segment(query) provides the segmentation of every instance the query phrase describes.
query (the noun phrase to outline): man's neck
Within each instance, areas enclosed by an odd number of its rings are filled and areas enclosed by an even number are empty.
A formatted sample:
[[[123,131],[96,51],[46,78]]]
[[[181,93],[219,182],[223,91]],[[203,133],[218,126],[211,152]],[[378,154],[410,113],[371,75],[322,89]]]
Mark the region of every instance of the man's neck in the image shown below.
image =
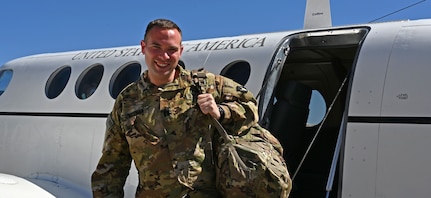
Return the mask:
[[[168,79],[164,80],[156,79],[158,80],[152,79],[148,74],[149,81],[153,84],[159,87],[167,84],[173,82],[177,77],[178,79],[179,73],[180,71],[178,67],[176,69],[175,67],[174,73],[171,78],[170,76]]]

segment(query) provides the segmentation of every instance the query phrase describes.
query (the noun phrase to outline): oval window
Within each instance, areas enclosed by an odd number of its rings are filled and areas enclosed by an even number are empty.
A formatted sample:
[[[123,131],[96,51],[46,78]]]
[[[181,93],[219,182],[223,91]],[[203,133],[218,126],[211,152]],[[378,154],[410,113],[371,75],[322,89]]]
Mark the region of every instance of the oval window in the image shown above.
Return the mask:
[[[75,93],[78,98],[83,99],[89,98],[95,92],[101,81],[103,75],[104,69],[103,65],[98,64],[89,67],[81,73],[75,86]]]
[[[324,99],[320,92],[316,90],[312,90],[311,101],[310,99],[309,110],[309,115],[307,121],[307,126],[314,126],[322,122],[324,117],[326,113],[326,104]]]
[[[0,71],[0,95],[2,95],[5,91],[9,84],[11,80],[13,75],[13,71],[11,70],[4,70]]]
[[[248,81],[250,76],[251,70],[250,64],[248,62],[244,61],[236,61],[232,63],[231,63],[224,68],[223,69],[220,74],[233,80],[242,85],[245,85]]]
[[[71,73],[71,67],[69,66],[63,66],[54,71],[47,80],[45,88],[45,93],[48,98],[51,99],[58,97],[62,92],[65,88],[69,80]]]
[[[113,75],[110,81],[110,94],[113,99],[116,99],[119,94],[126,86],[140,78],[141,70],[141,65],[138,63],[127,63],[129,64],[124,65],[118,69],[117,70]]]

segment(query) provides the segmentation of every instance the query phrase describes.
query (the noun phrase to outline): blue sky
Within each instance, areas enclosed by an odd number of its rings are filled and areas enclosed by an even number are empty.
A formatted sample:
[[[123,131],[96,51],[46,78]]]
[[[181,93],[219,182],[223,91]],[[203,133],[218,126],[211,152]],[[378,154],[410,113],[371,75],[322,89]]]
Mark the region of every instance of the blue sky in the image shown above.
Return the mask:
[[[157,18],[170,18],[179,24],[183,31],[184,40],[188,40],[256,33],[300,29],[302,28],[306,0],[268,0],[262,1],[236,0],[230,1],[226,0],[210,1],[201,0],[163,1],[129,0],[120,1],[108,0],[101,1],[91,0],[75,0],[71,1],[49,0],[5,0],[0,2],[0,65],[15,58],[34,54],[120,46],[137,45],[141,39],[147,23],[151,20]],[[421,1],[422,0],[331,0],[332,22],[334,26],[351,24],[366,23],[407,6]],[[431,18],[431,1],[427,0],[417,5],[382,19],[381,21],[389,21],[407,19]]]

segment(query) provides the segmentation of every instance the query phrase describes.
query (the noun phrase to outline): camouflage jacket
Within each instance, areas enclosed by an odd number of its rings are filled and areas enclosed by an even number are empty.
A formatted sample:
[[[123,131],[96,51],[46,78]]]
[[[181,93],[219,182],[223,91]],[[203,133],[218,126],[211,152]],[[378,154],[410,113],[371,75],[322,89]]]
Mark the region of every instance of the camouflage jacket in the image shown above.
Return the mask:
[[[211,142],[216,129],[211,126],[211,119],[200,111],[196,101],[198,92],[192,82],[191,72],[178,66],[179,76],[171,83],[158,87],[150,83],[145,71],[139,80],[125,88],[120,94],[115,102],[113,109],[107,119],[107,126],[102,156],[95,171],[92,176],[92,189],[95,197],[122,197],[124,184],[133,159],[139,174],[139,183],[135,197],[180,197],[186,195],[193,197],[217,197],[218,193],[215,186],[216,175]],[[207,81],[215,86],[212,92],[216,102],[222,107],[225,113],[224,118],[221,122],[228,132],[240,133],[256,124],[258,119],[256,101],[252,94],[239,84],[230,79],[207,72]]]

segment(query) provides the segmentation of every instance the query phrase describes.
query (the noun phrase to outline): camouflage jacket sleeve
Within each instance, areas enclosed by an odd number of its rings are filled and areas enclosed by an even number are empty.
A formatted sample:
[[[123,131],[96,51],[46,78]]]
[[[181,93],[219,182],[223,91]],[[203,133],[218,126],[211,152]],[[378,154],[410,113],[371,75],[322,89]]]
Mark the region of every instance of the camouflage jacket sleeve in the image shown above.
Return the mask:
[[[241,134],[244,130],[248,129],[258,123],[258,118],[257,103],[252,93],[243,86],[228,78],[223,77],[218,75],[213,76],[208,76],[208,80],[215,79],[216,90],[213,94],[216,101],[224,111],[224,117],[221,121],[221,123],[226,130],[233,135]],[[209,73],[207,75],[215,75]]]
[[[92,185],[93,197],[123,197],[124,193],[123,188],[130,169],[132,159],[128,148],[128,144],[120,125],[121,119],[120,121],[121,104],[121,100],[117,100],[111,113],[108,117],[106,123],[106,130],[102,154],[96,169],[92,175],[91,181]]]

